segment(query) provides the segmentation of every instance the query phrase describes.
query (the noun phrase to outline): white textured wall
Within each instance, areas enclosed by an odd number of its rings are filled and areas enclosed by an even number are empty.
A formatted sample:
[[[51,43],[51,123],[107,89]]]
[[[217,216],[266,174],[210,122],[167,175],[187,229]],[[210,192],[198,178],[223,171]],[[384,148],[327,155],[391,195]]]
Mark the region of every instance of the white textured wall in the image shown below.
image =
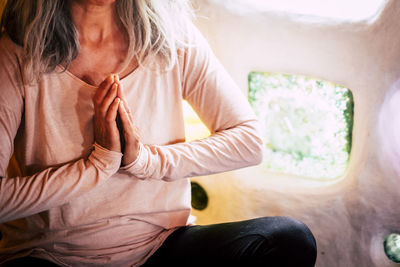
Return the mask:
[[[212,223],[275,215],[293,216],[305,222],[316,236],[319,252],[316,266],[380,266],[398,266],[386,258],[383,249],[383,239],[389,232],[400,232],[400,178],[386,160],[381,166],[379,159],[382,154],[376,128],[379,113],[385,96],[391,85],[400,75],[400,0],[389,0],[381,13],[372,19],[359,22],[340,21],[246,8],[240,8],[239,1],[197,0],[195,4],[199,18],[196,23],[207,38],[216,54],[242,89],[247,94],[247,76],[250,71],[263,71],[301,74],[331,81],[350,88],[353,92],[355,106],[352,153],[348,173],[337,183],[320,183],[283,175],[268,173],[259,166],[207,177],[195,178],[206,190],[209,196],[209,207],[203,211],[194,211],[199,224]],[[233,1],[236,5],[227,5]]]

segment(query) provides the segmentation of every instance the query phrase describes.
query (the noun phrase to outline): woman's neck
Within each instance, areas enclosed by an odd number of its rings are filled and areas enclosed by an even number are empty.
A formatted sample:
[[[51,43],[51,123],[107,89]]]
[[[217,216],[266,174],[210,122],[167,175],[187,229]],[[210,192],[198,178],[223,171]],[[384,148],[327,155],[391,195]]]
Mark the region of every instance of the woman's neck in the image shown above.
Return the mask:
[[[79,34],[79,40],[81,45],[97,46],[110,41],[115,37],[116,33],[120,33],[120,29],[117,22],[115,14],[115,3],[103,4],[104,5],[89,3],[91,1],[83,1],[75,0],[71,2],[70,10],[73,22],[76,27]]]
[[[68,70],[77,77],[89,84],[96,86],[102,82],[107,76],[113,73],[119,73],[122,78],[130,73],[137,67],[137,63],[133,59],[127,67],[125,63],[128,47],[128,40],[126,40],[126,35],[121,23],[115,12],[115,0],[70,0],[71,5],[70,8],[72,20],[78,32],[79,38],[79,54],[70,64]]]

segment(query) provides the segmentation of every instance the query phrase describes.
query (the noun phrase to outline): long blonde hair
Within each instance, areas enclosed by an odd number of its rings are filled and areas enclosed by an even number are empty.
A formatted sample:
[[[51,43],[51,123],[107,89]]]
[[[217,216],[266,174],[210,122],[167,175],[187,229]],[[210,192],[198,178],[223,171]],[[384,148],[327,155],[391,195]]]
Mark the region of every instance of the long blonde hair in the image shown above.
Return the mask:
[[[61,64],[67,69],[70,64],[79,54],[79,43],[76,29],[72,21],[69,11],[69,0],[0,0],[0,7],[5,4],[0,23],[1,35],[6,34],[17,44],[23,47],[24,63],[22,67],[27,80],[38,78],[41,74],[54,71],[57,66]],[[141,65],[147,56],[156,55],[161,56],[169,67],[176,63],[178,49],[183,42],[184,34],[184,24],[193,17],[188,0],[116,0],[116,11],[127,34],[129,42],[129,46],[126,63],[127,65],[135,56]]]

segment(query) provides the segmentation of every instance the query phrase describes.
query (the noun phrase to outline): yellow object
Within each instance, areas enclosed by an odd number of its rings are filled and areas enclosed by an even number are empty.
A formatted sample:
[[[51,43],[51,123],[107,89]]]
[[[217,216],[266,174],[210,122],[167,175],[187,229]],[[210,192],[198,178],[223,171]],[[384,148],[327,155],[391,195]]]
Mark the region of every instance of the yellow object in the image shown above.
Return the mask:
[[[0,0],[0,17],[2,13],[6,2],[6,0]]]
[[[198,140],[209,136],[210,132],[206,126],[202,123],[200,119],[192,108],[187,101],[183,101],[184,122],[185,124],[185,135],[186,141]]]

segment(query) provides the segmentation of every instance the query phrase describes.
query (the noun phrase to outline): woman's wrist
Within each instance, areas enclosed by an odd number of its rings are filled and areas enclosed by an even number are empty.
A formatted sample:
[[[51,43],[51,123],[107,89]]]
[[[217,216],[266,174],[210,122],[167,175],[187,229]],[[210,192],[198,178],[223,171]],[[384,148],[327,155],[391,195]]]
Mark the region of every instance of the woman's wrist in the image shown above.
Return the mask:
[[[130,175],[134,175],[136,178],[144,180],[148,177],[148,173],[146,173],[146,168],[151,164],[149,161],[148,152],[145,145],[139,142],[138,144],[139,146],[136,159],[128,164],[126,165],[121,166],[120,170],[121,170],[130,174]]]
[[[141,146],[140,142],[138,140],[134,140],[136,141],[132,144],[126,144],[126,149],[122,158],[122,167],[134,164],[138,159]]]
[[[106,148],[95,142],[93,146],[95,148],[94,149],[89,157],[89,160],[98,168],[105,172],[112,174],[118,171],[119,167],[120,166],[123,154],[119,152],[113,151]]]

